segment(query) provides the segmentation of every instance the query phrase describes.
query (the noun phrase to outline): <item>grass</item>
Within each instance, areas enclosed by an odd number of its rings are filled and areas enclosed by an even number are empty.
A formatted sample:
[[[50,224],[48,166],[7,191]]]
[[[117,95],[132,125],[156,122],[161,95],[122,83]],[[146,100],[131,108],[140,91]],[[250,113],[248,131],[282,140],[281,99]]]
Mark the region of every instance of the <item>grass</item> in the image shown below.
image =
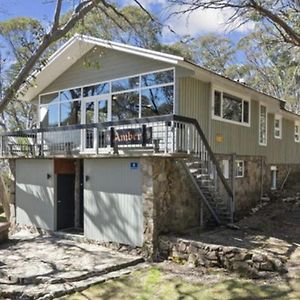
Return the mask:
[[[117,300],[130,300],[134,299],[139,300],[194,300],[257,300],[262,299],[283,300],[295,300],[300,299],[291,290],[287,284],[275,285],[259,285],[252,281],[241,279],[236,279],[224,280],[214,284],[207,285],[190,283],[180,278],[174,277],[171,279],[161,270],[152,267],[152,268],[141,270],[114,280],[110,280],[104,283],[93,286],[86,290],[63,298],[65,300],[78,300],[101,299],[106,300],[110,299]]]

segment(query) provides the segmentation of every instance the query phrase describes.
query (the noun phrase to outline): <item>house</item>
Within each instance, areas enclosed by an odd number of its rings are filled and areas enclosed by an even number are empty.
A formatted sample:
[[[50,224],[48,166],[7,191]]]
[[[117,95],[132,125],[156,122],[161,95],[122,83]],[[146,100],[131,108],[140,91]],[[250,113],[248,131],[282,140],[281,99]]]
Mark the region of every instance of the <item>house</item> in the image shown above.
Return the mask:
[[[158,235],[170,231],[181,231],[203,224],[210,218],[217,223],[231,222],[245,213],[260,200],[262,195],[271,189],[278,189],[282,183],[298,177],[300,170],[300,117],[286,110],[284,101],[277,99],[195,65],[181,57],[81,35],[76,35],[51,56],[46,66],[36,74],[31,86],[20,91],[20,99],[31,102],[37,106],[37,129],[1,134],[1,155],[15,165],[15,198],[11,201],[16,224],[33,226],[52,231],[68,230],[72,228],[80,228],[86,238],[100,241],[113,242],[142,247],[147,253],[154,254]]]

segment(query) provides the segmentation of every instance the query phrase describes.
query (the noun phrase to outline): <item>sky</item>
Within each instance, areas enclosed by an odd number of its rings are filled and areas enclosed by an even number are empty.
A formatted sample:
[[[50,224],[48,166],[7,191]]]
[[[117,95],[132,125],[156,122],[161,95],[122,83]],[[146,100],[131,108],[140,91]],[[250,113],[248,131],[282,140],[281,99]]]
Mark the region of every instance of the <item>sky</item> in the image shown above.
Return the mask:
[[[234,40],[237,40],[250,29],[251,31],[251,24],[244,25],[239,28],[232,31],[225,24],[226,20],[231,13],[229,10],[220,12],[220,11],[213,10],[197,11],[189,15],[177,16],[169,18],[168,17],[171,12],[181,9],[177,7],[170,8],[166,0],[140,0],[143,6],[153,13],[155,16],[159,16],[160,19],[169,26],[179,35],[190,35],[192,37],[207,33],[218,33],[229,37]],[[55,1],[51,0],[0,0],[0,21],[3,21],[13,17],[26,16],[36,18],[42,21],[46,24],[49,24],[52,20],[55,7]],[[173,42],[175,37],[166,26],[163,33],[163,42],[168,43]],[[72,6],[76,0],[64,0],[65,5],[64,8]],[[122,5],[132,4],[133,0],[118,0],[118,3]]]

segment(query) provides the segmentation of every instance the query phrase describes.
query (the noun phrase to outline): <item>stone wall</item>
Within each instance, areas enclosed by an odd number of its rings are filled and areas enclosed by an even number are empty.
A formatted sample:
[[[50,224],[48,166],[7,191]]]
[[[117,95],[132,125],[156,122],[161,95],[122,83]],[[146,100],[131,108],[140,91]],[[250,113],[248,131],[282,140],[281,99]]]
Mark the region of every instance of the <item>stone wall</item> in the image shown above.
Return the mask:
[[[184,170],[176,159],[157,157],[149,157],[141,159],[141,165],[143,176],[143,196],[144,218],[144,247],[145,251],[152,255],[156,256],[157,243],[159,235],[174,232],[179,233],[189,229],[200,225],[200,211],[201,207],[200,200],[195,188],[192,183],[186,175]]]
[[[241,274],[253,277],[262,277],[266,275],[266,272],[272,272],[285,273],[286,271],[285,267],[286,259],[285,257],[276,256],[270,253],[266,253],[255,250],[251,250],[237,247],[203,243],[199,241],[183,239],[179,238],[162,236],[159,241],[159,245],[160,253],[163,258],[168,258],[177,261],[186,262],[195,267],[199,266],[224,268]]]
[[[235,160],[243,160],[245,168],[244,177],[235,177],[233,183],[231,176],[228,180],[229,185],[232,186],[234,183],[235,197],[235,215],[238,219],[248,213],[250,209],[256,205],[260,201],[262,190],[262,182],[264,175],[265,166],[266,164],[264,158],[255,156],[235,156]],[[232,155],[222,155],[218,154],[216,156],[221,165],[222,160],[229,160],[230,164],[232,163]]]

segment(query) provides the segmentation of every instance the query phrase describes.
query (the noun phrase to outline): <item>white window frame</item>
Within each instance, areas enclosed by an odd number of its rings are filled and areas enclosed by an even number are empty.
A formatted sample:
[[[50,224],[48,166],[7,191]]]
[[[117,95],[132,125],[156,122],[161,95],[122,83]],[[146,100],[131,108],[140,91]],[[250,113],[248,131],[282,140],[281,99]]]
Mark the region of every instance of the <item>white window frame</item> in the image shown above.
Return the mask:
[[[295,120],[294,127],[294,140],[295,142],[300,143],[300,122],[296,121]],[[297,132],[296,130],[297,127]]]
[[[259,120],[258,137],[258,141],[260,146],[267,146],[268,136],[268,109],[267,105],[263,103],[259,103]],[[260,139],[261,123],[261,110],[262,106],[266,108],[266,112],[265,129],[266,130],[265,137],[265,141],[262,142]]]
[[[236,172],[235,177],[238,178],[244,178],[245,174],[245,164],[244,160],[237,160],[235,161],[236,167]],[[237,165],[242,164],[241,168],[242,172],[241,174],[238,174],[239,166]]]
[[[110,97],[108,110],[109,112],[109,117],[108,121],[111,121],[112,111],[111,113],[112,99],[113,95],[125,93],[135,91],[139,91],[139,118],[141,118],[141,92],[147,89],[151,89],[168,86],[173,86],[173,115],[177,109],[176,84],[176,70],[175,66],[170,68],[157,69],[155,70],[141,73],[120,77],[98,82],[94,82],[87,84],[79,86],[69,87],[62,89],[40,94],[39,96],[38,107],[37,116],[38,114],[38,128],[41,124],[41,120],[40,107],[47,107],[50,105],[59,105],[58,114],[58,127],[62,126],[61,125],[60,112],[60,104],[66,102],[79,101],[83,102],[86,98],[92,99],[93,98],[97,99],[103,95],[107,95]],[[144,87],[141,86],[141,76],[145,75],[167,71],[171,71],[172,69],[174,78],[173,77],[173,82]],[[124,79],[133,77],[139,77],[140,85],[136,88],[122,91],[114,92],[112,90],[112,82],[115,81]],[[109,92],[106,94],[97,95],[88,97],[83,97],[83,88],[86,87],[100,84],[109,83]],[[61,101],[60,96],[61,92],[67,90],[78,89],[79,87],[81,90],[81,98]],[[59,99],[58,103],[49,104],[41,104],[41,97],[46,95],[58,93]]]
[[[212,119],[237,125],[248,127],[251,127],[251,102],[250,97],[245,97],[245,96],[235,92],[228,90],[225,89],[218,86],[213,86],[212,89]],[[223,113],[223,94],[225,93],[234,97],[240,98],[242,101],[242,122],[235,121],[226,119],[222,117]],[[217,116],[214,114],[215,102],[215,92],[219,92],[221,95],[221,116]],[[247,123],[243,121],[244,111],[244,102],[248,102],[249,111],[248,112],[248,123]]]
[[[229,169],[230,169],[229,167],[230,163],[229,165],[229,160],[222,160],[222,166],[223,174],[225,179],[229,179],[229,173],[230,173]]]
[[[274,138],[277,139],[282,139],[282,116],[280,115],[275,114],[274,117]],[[278,120],[279,122],[279,126],[277,129],[276,125],[276,121]],[[276,132],[279,132],[279,134],[277,137]]]

